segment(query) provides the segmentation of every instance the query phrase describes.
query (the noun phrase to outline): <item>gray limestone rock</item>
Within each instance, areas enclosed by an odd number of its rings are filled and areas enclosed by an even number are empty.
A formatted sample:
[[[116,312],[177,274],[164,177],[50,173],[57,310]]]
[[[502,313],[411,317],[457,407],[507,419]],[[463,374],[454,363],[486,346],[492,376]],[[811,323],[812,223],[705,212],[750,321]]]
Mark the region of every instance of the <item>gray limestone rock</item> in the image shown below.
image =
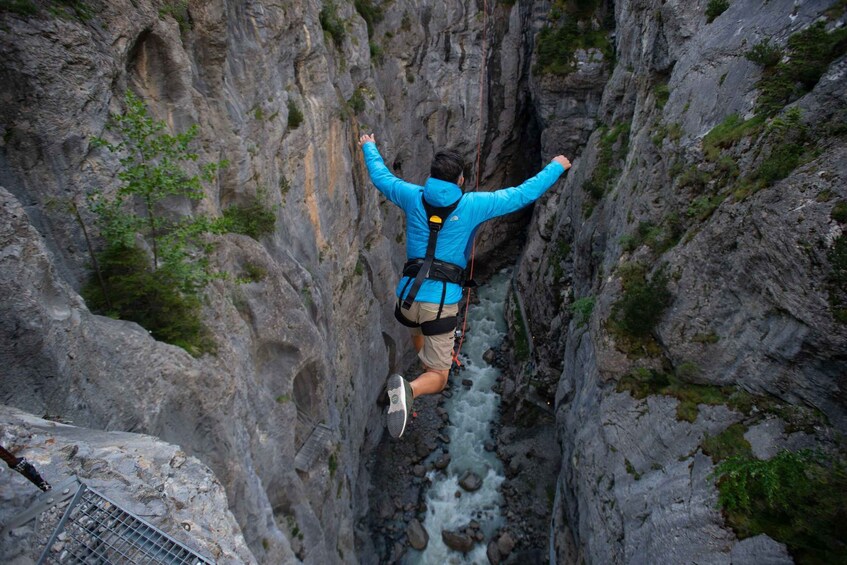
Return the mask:
[[[0,444],[33,463],[42,476],[54,486],[73,476],[118,504],[125,510],[139,516],[178,541],[223,564],[256,563],[229,508],[226,493],[211,471],[196,458],[187,455],[177,446],[140,434],[91,430],[46,420],[6,406],[0,406]],[[28,509],[40,491],[20,475],[8,471],[0,485],[0,523],[7,524]],[[44,547],[37,544],[32,522],[14,530],[13,535],[0,541],[0,551],[6,558],[37,559]]]

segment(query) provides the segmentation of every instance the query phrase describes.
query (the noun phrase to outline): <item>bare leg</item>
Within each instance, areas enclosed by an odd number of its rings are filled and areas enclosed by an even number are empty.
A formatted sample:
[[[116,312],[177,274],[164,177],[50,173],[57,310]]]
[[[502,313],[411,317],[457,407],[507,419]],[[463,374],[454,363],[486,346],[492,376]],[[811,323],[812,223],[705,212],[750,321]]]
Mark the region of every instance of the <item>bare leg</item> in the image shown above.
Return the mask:
[[[436,394],[442,391],[448,382],[449,373],[449,369],[443,370],[436,370],[424,365],[425,372],[416,379],[410,382],[414,397],[418,397],[427,394]],[[413,346],[418,353],[423,349],[425,339],[423,335],[418,335],[411,335]]]
[[[427,394],[436,394],[442,391],[447,384],[449,373],[449,369],[441,370],[432,369],[425,367],[426,371],[413,381],[410,382],[413,392],[414,397],[418,397]]]

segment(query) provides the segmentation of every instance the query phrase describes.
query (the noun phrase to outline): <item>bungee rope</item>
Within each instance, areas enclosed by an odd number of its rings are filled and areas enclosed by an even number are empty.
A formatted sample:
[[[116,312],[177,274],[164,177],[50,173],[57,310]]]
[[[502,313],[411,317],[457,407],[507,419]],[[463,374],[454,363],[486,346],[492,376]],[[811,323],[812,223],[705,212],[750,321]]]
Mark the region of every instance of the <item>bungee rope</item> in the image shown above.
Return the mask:
[[[477,142],[475,166],[475,183],[474,192],[479,190],[481,171],[481,143],[484,82],[487,59],[487,32],[488,4],[487,0],[483,0],[482,46],[479,82],[478,122],[477,133]],[[468,313],[471,295],[471,286],[466,286],[466,295],[464,311],[462,318],[462,328],[458,344],[453,353],[453,360],[458,367],[462,366],[459,357],[466,333]],[[475,245],[476,233],[473,237],[468,280],[473,282],[475,258]]]

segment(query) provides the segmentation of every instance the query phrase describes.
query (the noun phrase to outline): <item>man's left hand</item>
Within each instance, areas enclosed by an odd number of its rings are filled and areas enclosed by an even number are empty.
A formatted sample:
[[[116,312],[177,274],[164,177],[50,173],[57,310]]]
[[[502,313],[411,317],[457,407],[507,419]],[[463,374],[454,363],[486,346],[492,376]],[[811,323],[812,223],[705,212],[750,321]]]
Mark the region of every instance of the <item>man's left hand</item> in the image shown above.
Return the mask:
[[[375,143],[375,139],[374,134],[365,134],[360,137],[359,142],[360,147],[364,145],[364,144],[368,142],[372,142]]]

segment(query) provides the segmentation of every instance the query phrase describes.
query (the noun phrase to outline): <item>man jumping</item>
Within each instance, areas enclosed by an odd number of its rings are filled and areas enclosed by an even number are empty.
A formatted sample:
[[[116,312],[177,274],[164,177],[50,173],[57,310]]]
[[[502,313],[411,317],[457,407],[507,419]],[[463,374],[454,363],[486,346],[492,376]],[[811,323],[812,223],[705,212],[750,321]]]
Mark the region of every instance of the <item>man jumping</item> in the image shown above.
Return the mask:
[[[424,372],[411,382],[396,374],[390,376],[387,383],[389,403],[387,410],[387,426],[392,437],[399,438],[404,432],[415,396],[440,393],[446,385],[452,364],[454,338],[466,267],[475,231],[485,221],[519,210],[539,198],[571,165],[568,159],[561,155],[556,156],[542,171],[519,186],[490,192],[462,193],[464,164],[461,156],[453,150],[443,150],[436,153],[431,163],[430,178],[421,186],[406,182],[392,174],[386,166],[376,146],[374,135],[362,135],[359,141],[371,179],[378,190],[404,211],[406,218],[406,249],[407,259],[396,293],[398,300],[394,313],[399,321],[410,328],[413,344],[424,367]]]

